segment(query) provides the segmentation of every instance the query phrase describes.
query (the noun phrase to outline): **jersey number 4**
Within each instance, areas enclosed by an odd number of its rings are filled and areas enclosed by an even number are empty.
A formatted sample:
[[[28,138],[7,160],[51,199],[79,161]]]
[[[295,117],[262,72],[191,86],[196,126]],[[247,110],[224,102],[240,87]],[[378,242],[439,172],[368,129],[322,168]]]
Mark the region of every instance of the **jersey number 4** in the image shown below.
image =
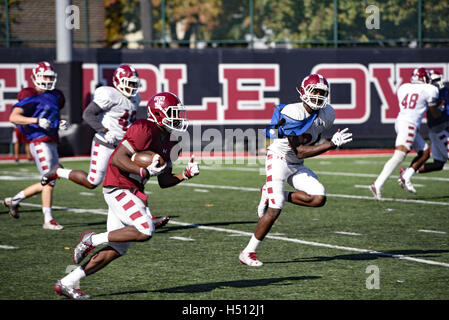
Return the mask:
[[[410,95],[410,99],[409,96],[409,94],[406,95],[402,101],[401,104],[404,108],[405,109],[413,109],[417,106],[416,105],[419,95],[420,94],[414,93]]]
[[[119,124],[122,126],[122,130],[125,131],[128,129],[129,125],[129,124],[134,122],[136,118],[136,111],[132,111],[131,114],[131,118],[128,110],[126,110],[122,117],[118,119]]]

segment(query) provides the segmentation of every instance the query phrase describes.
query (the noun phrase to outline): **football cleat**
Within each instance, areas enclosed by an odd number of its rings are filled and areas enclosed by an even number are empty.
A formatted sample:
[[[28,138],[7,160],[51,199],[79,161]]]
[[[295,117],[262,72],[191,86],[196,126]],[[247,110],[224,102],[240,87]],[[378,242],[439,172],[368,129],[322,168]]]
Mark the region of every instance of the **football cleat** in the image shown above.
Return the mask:
[[[18,204],[14,205],[11,197],[8,197],[3,200],[3,205],[9,209],[9,213],[11,217],[18,219],[20,215],[18,210],[19,206]]]
[[[56,165],[52,168],[46,173],[42,176],[41,181],[41,185],[44,186],[51,182],[52,181],[57,179],[58,177],[57,173],[56,173],[58,168],[63,168],[63,166],[58,163],[57,165]]]
[[[60,225],[53,219],[48,222],[44,222],[43,227],[43,229],[52,230],[62,230],[64,227]]]
[[[260,260],[259,261],[255,252],[247,252],[241,251],[240,255],[239,256],[239,262],[246,265],[254,267],[258,267],[263,266],[263,264]]]
[[[54,285],[54,292],[59,295],[64,296],[70,299],[81,300],[86,300],[91,298],[91,295],[84,293],[78,288],[66,286],[61,283],[62,282],[58,280]]]
[[[410,180],[405,180],[407,179],[403,178],[403,174],[405,170],[404,168],[401,168],[399,177],[397,181],[400,186],[405,190],[413,194],[417,194],[416,190]]]
[[[371,191],[376,200],[382,200],[381,195],[381,191],[377,189],[374,183],[372,184],[371,184],[369,188]]]
[[[156,229],[160,228],[166,225],[170,219],[170,217],[168,216],[164,216],[162,217],[152,217],[152,220],[154,224],[155,228]]]
[[[87,255],[93,251],[95,247],[93,246],[91,237],[96,234],[95,232],[89,231],[82,235],[81,240],[77,245],[74,250],[73,255],[73,261],[75,264],[79,264]]]
[[[257,207],[257,214],[259,218],[260,219],[266,212],[268,208],[268,194],[265,184],[261,189],[261,198],[259,203]]]

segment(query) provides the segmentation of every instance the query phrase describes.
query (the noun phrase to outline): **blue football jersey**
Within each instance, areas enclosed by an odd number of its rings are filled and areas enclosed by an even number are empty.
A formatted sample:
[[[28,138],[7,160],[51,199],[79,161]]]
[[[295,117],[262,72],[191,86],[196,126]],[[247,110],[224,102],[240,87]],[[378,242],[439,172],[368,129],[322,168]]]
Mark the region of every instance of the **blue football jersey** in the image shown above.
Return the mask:
[[[57,135],[59,127],[61,103],[64,99],[61,92],[57,90],[50,91],[46,91],[37,95],[28,97],[21,100],[12,107],[19,107],[23,109],[23,116],[29,117],[44,118],[48,119],[51,123],[50,129],[45,130],[37,125],[39,124],[18,125],[17,127],[26,135],[27,139],[31,141],[43,137]]]

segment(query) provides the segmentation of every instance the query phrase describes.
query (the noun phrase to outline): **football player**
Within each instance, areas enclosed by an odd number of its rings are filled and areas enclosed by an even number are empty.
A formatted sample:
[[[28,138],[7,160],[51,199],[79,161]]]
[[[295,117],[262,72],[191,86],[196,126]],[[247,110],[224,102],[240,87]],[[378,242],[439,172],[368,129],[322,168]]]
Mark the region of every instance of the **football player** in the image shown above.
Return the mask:
[[[78,264],[97,247],[101,245],[107,245],[98,251],[84,264],[75,269],[69,274],[55,283],[54,288],[55,293],[74,299],[89,299],[90,295],[82,292],[76,285],[81,279],[94,273],[103,268],[112,261],[124,255],[132,242],[147,241],[153,236],[154,226],[150,210],[147,205],[147,197],[144,192],[144,185],[150,177],[157,176],[160,187],[165,188],[174,186],[199,174],[199,167],[192,157],[182,173],[176,174],[172,173],[172,162],[177,159],[178,153],[172,150],[178,142],[170,136],[172,131],[186,131],[188,124],[185,114],[185,108],[177,96],[168,92],[163,92],[155,95],[150,99],[147,108],[149,118],[136,120],[126,132],[123,139],[115,149],[109,160],[103,187],[104,198],[108,206],[107,231],[99,234],[89,231],[84,234],[73,252],[73,262]],[[147,168],[141,168],[132,161],[131,157],[138,151],[150,150],[158,154]],[[159,165],[160,156],[165,161],[164,165]]]
[[[141,99],[139,92],[140,81],[136,69],[130,65],[123,64],[114,70],[113,75],[113,86],[103,86],[99,87],[95,90],[93,100],[86,108],[83,113],[83,119],[96,133],[91,144],[91,151],[90,166],[88,174],[82,170],[72,170],[58,165],[42,176],[41,183],[44,186],[50,182],[58,178],[68,179],[89,189],[94,189],[103,182],[106,172],[107,165],[110,157],[115,148],[122,139],[126,131],[135,120]],[[154,217],[157,226],[161,227],[168,222],[169,217]]]
[[[395,150],[393,156],[387,161],[377,179],[370,187],[371,192],[377,200],[382,200],[381,193],[384,184],[394,171],[403,161],[412,148],[417,152],[417,156],[413,159],[410,167],[402,171],[398,180],[399,185],[406,191],[416,194],[416,191],[411,181],[412,176],[429,157],[430,153],[429,147],[418,131],[424,114],[428,111],[437,118],[438,114],[437,105],[439,95],[438,90],[431,82],[429,71],[424,68],[415,68],[411,77],[411,82],[402,84],[398,89],[397,94],[400,110],[395,122],[395,130],[397,134],[395,144]]]
[[[12,108],[9,120],[13,123],[17,125],[18,129],[25,135],[30,144],[30,151],[41,175],[46,173],[59,162],[59,158],[57,150],[57,145],[59,141],[58,129],[67,129],[67,122],[60,119],[60,110],[64,107],[65,101],[63,93],[55,87],[57,76],[51,64],[45,61],[37,64],[32,71],[32,80],[34,84],[34,88],[26,88],[21,91],[18,96],[19,100]],[[4,205],[9,208],[10,215],[15,218],[19,218],[19,213],[18,208],[21,201],[41,192],[42,202],[42,209],[44,216],[43,229],[60,230],[64,228],[54,220],[52,213],[52,195],[55,182],[43,187],[40,182],[27,187],[13,197],[8,197],[3,200]]]
[[[308,207],[320,207],[326,204],[326,194],[324,186],[320,183],[316,174],[310,169],[304,165],[304,159],[316,156],[352,141],[352,135],[347,128],[342,131],[338,130],[332,137],[331,141],[317,144],[320,140],[323,131],[332,127],[335,117],[334,109],[328,104],[329,86],[327,81],[321,74],[310,74],[301,81],[296,88],[301,98],[302,102],[276,106],[272,119],[271,124],[267,129],[267,136],[274,139],[268,148],[265,165],[266,177],[266,182],[261,189],[261,197],[257,210],[259,220],[255,231],[246,247],[240,253],[238,261],[252,267],[258,267],[263,265],[256,255],[256,251],[278,217],[286,202]],[[283,190],[286,182],[295,189],[293,191]]]
[[[430,163],[426,163],[419,168],[418,173],[423,173],[442,170],[445,164],[448,160],[449,150],[449,89],[443,84],[442,74],[437,71],[432,70],[430,71],[432,83],[439,88],[439,105],[438,107],[441,114],[439,117],[435,118],[428,112],[427,117],[427,124],[429,128],[429,136],[431,143],[431,151],[434,162]]]

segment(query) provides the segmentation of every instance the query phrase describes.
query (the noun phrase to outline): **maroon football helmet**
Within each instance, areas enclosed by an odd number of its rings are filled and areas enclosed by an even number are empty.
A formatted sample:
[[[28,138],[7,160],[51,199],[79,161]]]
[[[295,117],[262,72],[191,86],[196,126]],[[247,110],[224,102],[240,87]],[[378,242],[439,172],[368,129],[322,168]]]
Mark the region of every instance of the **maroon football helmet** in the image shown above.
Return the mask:
[[[328,101],[329,89],[329,85],[326,79],[322,75],[318,74],[310,74],[309,76],[305,77],[296,89],[300,95],[303,102],[307,104],[310,108],[314,110],[318,110],[324,107]]]
[[[410,80],[412,84],[413,83],[424,83],[426,84],[431,82],[430,73],[429,75],[428,69],[420,67],[422,68],[415,68],[412,75]]]
[[[134,96],[138,93],[140,82],[137,72],[134,67],[126,64],[122,64],[114,71],[113,76],[113,83],[114,87],[118,90],[124,95],[129,98]]]
[[[40,89],[45,91],[54,89],[57,79],[57,75],[54,70],[52,65],[46,61],[42,61],[37,64],[32,70],[31,78],[35,86]]]
[[[163,92],[154,95],[150,98],[147,107],[148,116],[148,120],[157,123],[159,126],[164,127],[169,131],[173,130],[177,131],[182,132],[186,131],[188,126],[188,121],[186,118],[186,109],[182,104],[179,98],[174,94],[170,92]]]

